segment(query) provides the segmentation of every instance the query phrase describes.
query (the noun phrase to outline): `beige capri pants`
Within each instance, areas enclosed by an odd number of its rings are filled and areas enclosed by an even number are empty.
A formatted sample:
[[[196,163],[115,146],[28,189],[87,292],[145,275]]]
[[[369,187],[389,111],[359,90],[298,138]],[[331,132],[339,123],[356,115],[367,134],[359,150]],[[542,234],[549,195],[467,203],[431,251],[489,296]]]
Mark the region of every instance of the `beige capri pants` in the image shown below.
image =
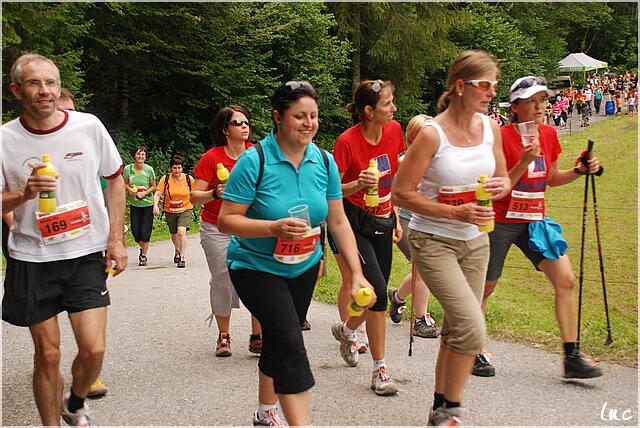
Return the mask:
[[[416,268],[432,293],[439,301],[444,311],[444,319],[441,331],[441,340],[444,345],[458,353],[473,355],[482,352],[486,339],[486,331],[485,318],[480,305],[482,300],[486,273],[489,259],[489,241],[487,233],[468,241],[458,240],[409,229],[409,246]]]
[[[200,242],[205,254],[211,276],[209,281],[210,289],[210,300],[213,315],[224,316],[230,316],[232,308],[239,308],[239,299],[234,287],[229,276],[228,269],[226,264],[227,252],[231,237],[230,235],[219,232],[217,225],[202,221],[200,224]]]

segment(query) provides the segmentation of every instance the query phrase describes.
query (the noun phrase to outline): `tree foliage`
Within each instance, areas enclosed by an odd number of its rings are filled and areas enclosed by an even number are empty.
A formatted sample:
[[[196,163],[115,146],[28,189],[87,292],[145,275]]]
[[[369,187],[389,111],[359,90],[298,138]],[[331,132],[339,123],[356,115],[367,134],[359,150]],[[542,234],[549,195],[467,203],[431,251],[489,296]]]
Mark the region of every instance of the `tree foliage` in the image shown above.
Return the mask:
[[[321,128],[316,141],[330,149],[337,136],[351,124],[345,106],[351,100],[353,88],[361,79],[380,78],[394,81],[399,120],[405,123],[414,113],[435,113],[435,102],[444,88],[449,61],[462,49],[479,48],[488,50],[498,58],[502,67],[500,96],[504,99],[510,83],[518,76],[528,74],[556,75],[558,61],[571,51],[583,51],[616,67],[637,67],[637,3],[476,3],[383,2],[367,3],[292,3],[270,2],[190,3],[186,2],[68,3],[14,3],[3,3],[3,122],[16,116],[20,109],[8,90],[10,66],[23,51],[34,51],[51,57],[60,68],[63,85],[76,95],[76,105],[99,116],[111,131],[125,160],[131,160],[130,151],[140,143],[150,147],[150,164],[160,172],[167,170],[170,153],[179,152],[186,157],[189,170],[209,145],[208,126],[214,112],[226,104],[241,104],[251,113],[254,137],[262,138],[272,126],[269,98],[277,86],[291,79],[310,80],[319,92]]]

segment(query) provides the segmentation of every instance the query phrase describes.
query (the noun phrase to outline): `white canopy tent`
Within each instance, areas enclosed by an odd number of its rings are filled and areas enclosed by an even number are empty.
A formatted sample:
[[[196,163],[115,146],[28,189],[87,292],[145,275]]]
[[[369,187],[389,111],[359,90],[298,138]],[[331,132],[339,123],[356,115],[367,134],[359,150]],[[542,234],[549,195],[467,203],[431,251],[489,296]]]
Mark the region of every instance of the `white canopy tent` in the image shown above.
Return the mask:
[[[586,82],[586,72],[609,67],[608,66],[607,62],[601,61],[591,57],[583,53],[571,53],[559,62],[559,72],[583,72],[583,78]]]
[[[608,66],[607,62],[601,61],[591,57],[583,53],[571,53],[559,62],[559,70],[562,72],[573,72],[578,71],[585,72],[609,67]]]

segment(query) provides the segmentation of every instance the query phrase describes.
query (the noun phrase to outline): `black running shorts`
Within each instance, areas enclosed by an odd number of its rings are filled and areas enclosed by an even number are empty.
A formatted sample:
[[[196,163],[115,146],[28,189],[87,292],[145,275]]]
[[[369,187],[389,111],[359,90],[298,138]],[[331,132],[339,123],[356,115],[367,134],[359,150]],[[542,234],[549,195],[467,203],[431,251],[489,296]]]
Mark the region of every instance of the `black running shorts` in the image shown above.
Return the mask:
[[[2,303],[2,320],[17,326],[28,326],[42,322],[64,311],[71,313],[83,311],[89,309],[108,306],[110,302],[106,281],[107,275],[105,258],[102,252],[98,252],[72,259],[40,263],[28,262],[13,259],[7,268],[4,284],[5,291]]]
[[[507,254],[512,244],[515,244],[530,261],[537,270],[540,262],[546,258],[541,253],[531,250],[528,243],[529,238],[528,223],[503,223],[495,222],[495,228],[493,232],[489,233],[490,243],[490,258],[486,278],[489,281],[494,281],[500,279]]]

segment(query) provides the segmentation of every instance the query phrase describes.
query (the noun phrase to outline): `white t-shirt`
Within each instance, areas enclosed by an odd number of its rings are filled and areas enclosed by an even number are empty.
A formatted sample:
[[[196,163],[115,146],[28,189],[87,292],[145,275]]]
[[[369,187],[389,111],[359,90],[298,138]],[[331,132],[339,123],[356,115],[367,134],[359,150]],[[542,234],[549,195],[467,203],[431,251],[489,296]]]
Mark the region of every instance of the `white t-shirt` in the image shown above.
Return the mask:
[[[59,126],[45,132],[31,129],[18,118],[2,126],[2,179],[0,186],[3,192],[15,191],[25,186],[33,166],[41,162],[42,154],[49,154],[58,175],[56,194],[57,204],[61,205],[80,200],[87,202],[92,226],[86,234],[72,240],[45,246],[36,222],[35,213],[38,209],[38,196],[14,209],[14,222],[8,242],[10,255],[17,260],[33,262],[44,262],[77,258],[94,252],[106,250],[110,226],[100,184],[100,175],[109,178],[122,172],[122,160],[114,143],[103,124],[94,115],[72,111],[64,111],[65,119]]]
[[[420,180],[416,191],[424,197],[437,202],[440,186],[463,186],[476,184],[481,174],[491,177],[495,174],[495,158],[493,152],[494,136],[490,123],[490,117],[481,114],[483,129],[482,143],[476,146],[466,147],[457,147],[450,144],[444,131],[438,123],[432,120],[425,122],[424,126],[431,126],[436,129],[439,136],[439,146],[428,169]],[[414,212],[409,225],[411,229],[448,238],[466,241],[476,238],[482,234],[476,225],[460,221],[428,216]]]

